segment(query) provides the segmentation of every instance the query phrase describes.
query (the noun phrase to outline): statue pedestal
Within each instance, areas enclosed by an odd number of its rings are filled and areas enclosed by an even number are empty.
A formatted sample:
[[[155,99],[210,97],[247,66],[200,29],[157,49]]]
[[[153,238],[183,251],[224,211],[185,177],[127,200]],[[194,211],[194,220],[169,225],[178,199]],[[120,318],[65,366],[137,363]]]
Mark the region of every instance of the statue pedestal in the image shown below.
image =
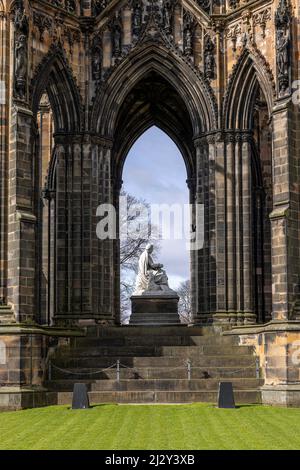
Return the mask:
[[[178,313],[178,306],[179,296],[173,291],[167,292],[160,291],[156,292],[148,292],[141,295],[131,295],[132,312],[129,323],[131,325],[163,325],[180,324],[180,319]]]

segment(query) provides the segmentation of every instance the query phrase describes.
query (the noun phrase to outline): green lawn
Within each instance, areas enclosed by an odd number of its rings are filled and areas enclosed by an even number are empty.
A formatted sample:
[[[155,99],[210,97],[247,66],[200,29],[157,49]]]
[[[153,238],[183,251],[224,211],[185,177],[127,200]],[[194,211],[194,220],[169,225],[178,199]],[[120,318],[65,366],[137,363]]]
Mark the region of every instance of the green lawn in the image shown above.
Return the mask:
[[[232,410],[218,409],[211,405],[201,404],[187,405],[100,405],[87,410],[72,410],[64,406],[56,406],[45,408],[0,413],[0,449],[104,449],[122,450],[147,449],[151,450],[180,449],[300,449],[300,409],[292,409],[258,406],[245,406]]]

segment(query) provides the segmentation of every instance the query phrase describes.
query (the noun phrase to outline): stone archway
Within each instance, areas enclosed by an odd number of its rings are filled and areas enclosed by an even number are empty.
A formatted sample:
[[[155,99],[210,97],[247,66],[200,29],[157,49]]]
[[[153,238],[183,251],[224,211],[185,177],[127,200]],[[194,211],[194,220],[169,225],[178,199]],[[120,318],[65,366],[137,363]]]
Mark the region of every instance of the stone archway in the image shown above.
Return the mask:
[[[98,156],[102,160],[105,170],[98,178],[106,178],[107,193],[102,195],[103,202],[112,202],[118,211],[118,197],[122,182],[122,169],[128,151],[137,138],[150,126],[156,125],[166,132],[178,146],[184,159],[188,177],[187,181],[190,193],[190,202],[195,209],[197,202],[205,204],[206,216],[213,205],[213,196],[205,196],[200,167],[207,165],[207,142],[199,137],[215,130],[216,120],[213,96],[208,84],[203,77],[197,80],[197,86],[195,86],[196,72],[179,58],[169,52],[167,57],[165,48],[161,44],[149,43],[136,51],[115,70],[96,98],[92,115],[92,124],[96,127],[95,133],[102,136],[102,149],[98,149]],[[110,272],[102,281],[106,288],[105,296],[110,305],[115,321],[119,322],[120,301],[119,296],[119,282],[120,274],[118,241],[114,242],[108,240],[103,242],[103,249],[110,253]],[[202,301],[200,297],[205,292],[204,279],[200,277],[196,267],[200,255],[208,265],[211,255],[204,251],[191,253],[191,275],[194,316],[197,317],[197,310]],[[124,75],[130,77],[125,86],[121,80]],[[94,273],[101,276],[101,267]],[[211,231],[215,222],[211,221]],[[207,232],[206,239],[210,238]]]

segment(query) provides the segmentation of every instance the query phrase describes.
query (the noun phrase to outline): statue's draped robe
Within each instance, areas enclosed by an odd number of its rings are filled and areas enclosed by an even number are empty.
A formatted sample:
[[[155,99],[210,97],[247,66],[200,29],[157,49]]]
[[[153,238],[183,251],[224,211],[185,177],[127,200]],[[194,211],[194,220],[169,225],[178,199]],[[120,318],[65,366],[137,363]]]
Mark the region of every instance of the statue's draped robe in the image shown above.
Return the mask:
[[[169,289],[168,284],[168,279],[165,271],[161,269],[158,265],[154,263],[152,258],[148,251],[144,250],[139,259],[139,269],[136,282],[135,291],[137,293],[142,293],[143,291],[162,290]]]

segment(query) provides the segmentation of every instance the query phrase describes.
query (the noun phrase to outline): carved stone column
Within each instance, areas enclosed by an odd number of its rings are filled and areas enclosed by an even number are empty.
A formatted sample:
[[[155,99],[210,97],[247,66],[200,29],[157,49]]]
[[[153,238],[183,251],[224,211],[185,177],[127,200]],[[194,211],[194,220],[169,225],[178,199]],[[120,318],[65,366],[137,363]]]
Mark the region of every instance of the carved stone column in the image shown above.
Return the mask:
[[[215,251],[213,257],[215,260],[216,282],[215,280],[216,290],[216,304],[215,309],[217,318],[221,319],[223,314],[226,310],[226,284],[225,261],[226,239],[226,222],[225,217],[226,197],[225,174],[224,143],[222,134],[216,134],[211,141],[211,153],[214,154],[213,165],[210,172],[215,177],[215,195],[214,199],[215,213],[214,217],[215,223]],[[213,194],[211,188],[210,193]]]
[[[107,215],[106,211],[97,214],[97,208],[103,204],[112,204],[115,208],[114,199],[114,182],[111,172],[111,141],[106,139],[99,138],[93,146],[92,153],[92,171],[91,178],[93,191],[92,192],[92,213],[91,236],[92,243],[91,252],[92,274],[92,309],[93,317],[98,321],[113,323],[115,315],[115,288],[117,280],[115,278],[115,240],[109,238],[105,239],[99,239],[97,232],[97,224]]]
[[[242,310],[240,320],[238,314],[237,323],[255,323],[256,319],[254,314],[253,295],[253,271],[252,234],[252,218],[251,209],[252,205],[251,201],[252,197],[251,174],[251,148],[250,144],[252,136],[246,132],[241,135],[241,183],[242,217],[242,254],[241,259],[242,263],[241,267],[242,271],[242,278],[243,282],[242,295],[243,303],[241,304]]]
[[[4,12],[0,10],[0,124],[0,207],[0,306],[4,307],[7,301],[7,157],[7,137],[8,129],[7,124],[8,108],[7,95],[8,97],[7,87],[8,83],[7,68],[8,45],[7,28],[7,18]]]
[[[96,213],[98,205],[110,199],[110,186],[106,180],[106,172],[110,173],[106,147],[91,141],[89,135],[82,141],[80,136],[72,136],[69,140],[64,137],[61,143],[56,148],[57,155],[56,222],[56,310],[55,319],[56,323],[74,322],[93,319],[97,320],[102,319],[104,299],[106,292],[106,275],[109,271],[105,265],[106,252],[96,234],[96,228],[98,220]],[[113,263],[109,261],[109,266]]]
[[[234,288],[236,289],[236,313],[235,318],[232,318],[232,323],[242,324],[245,323],[254,323],[256,319],[253,310],[253,297],[252,286],[253,282],[252,275],[252,236],[251,213],[251,160],[250,135],[246,132],[236,132],[235,137],[235,185],[234,189],[235,195],[235,222],[234,226],[235,232],[235,264],[236,267],[235,278],[236,283]]]
[[[209,261],[208,257],[209,249],[209,196],[208,192],[209,182],[208,159],[209,157],[208,150],[208,146],[206,138],[199,138],[195,140],[196,156],[196,172],[194,184],[194,188],[192,218],[192,230],[196,237],[195,246],[201,230],[203,234],[203,243],[202,247],[194,246],[191,252],[192,266],[192,291],[194,318],[196,322],[206,322],[209,314],[209,292],[207,288],[209,275]],[[205,218],[201,220],[201,211]]]
[[[235,137],[234,133],[228,133],[226,136],[226,146],[225,150],[226,160],[226,237],[227,241],[226,246],[226,260],[227,272],[226,276],[227,280],[226,292],[227,296],[227,309],[229,314],[235,314],[237,308],[236,289],[237,286],[236,281],[236,217],[235,188]]]

